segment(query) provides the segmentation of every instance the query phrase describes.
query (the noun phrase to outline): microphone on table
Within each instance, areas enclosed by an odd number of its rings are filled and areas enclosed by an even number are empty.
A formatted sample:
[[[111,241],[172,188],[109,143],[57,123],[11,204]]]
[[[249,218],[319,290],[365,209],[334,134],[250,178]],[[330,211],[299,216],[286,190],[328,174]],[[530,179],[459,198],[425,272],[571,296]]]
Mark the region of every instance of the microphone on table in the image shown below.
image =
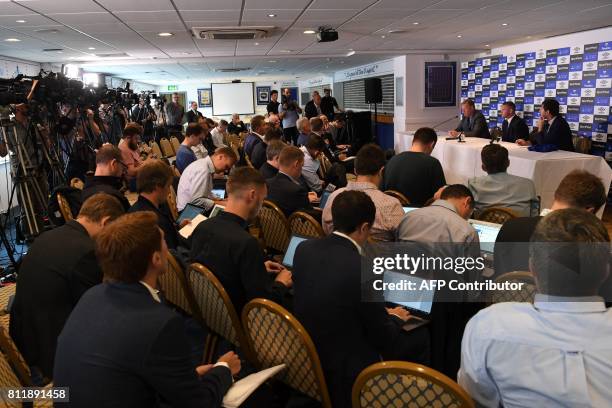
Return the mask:
[[[459,115],[455,115],[431,127],[434,129],[435,129],[439,126],[445,124],[450,121],[454,119],[460,118],[459,117]]]

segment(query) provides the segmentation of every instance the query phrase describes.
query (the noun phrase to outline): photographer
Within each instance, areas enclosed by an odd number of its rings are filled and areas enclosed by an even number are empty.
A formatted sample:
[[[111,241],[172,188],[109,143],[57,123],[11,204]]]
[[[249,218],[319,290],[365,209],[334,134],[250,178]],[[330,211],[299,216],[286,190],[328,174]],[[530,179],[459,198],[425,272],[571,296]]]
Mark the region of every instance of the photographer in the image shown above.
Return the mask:
[[[282,104],[278,108],[279,117],[282,121],[284,138],[287,143],[291,143],[297,146],[298,131],[296,123],[302,111],[297,102],[292,99],[290,89],[286,87],[283,92]]]
[[[132,122],[137,123],[143,127],[143,137],[144,141],[149,141],[153,134],[153,125],[157,118],[153,109],[150,105],[150,100],[148,100],[143,97],[141,97],[138,104],[132,110],[131,118]]]
[[[179,103],[179,93],[172,93],[172,101],[165,105],[166,124],[170,133],[180,133],[182,129],[183,118],[185,111],[184,107]]]

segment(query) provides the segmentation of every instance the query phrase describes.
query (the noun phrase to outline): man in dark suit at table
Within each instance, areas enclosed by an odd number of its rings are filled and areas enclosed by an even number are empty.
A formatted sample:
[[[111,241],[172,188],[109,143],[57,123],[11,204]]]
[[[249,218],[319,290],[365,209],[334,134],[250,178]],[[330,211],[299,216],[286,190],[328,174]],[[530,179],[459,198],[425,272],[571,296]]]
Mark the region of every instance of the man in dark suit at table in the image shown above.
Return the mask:
[[[530,141],[517,140],[517,144],[524,146],[527,145],[545,145],[549,144],[558,146],[559,150],[571,151],[575,151],[572,133],[568,123],[560,114],[559,102],[555,99],[548,99],[544,100],[540,108],[540,118],[537,123],[537,130],[530,135]]]
[[[524,119],[516,115],[516,105],[511,101],[507,101],[502,104],[501,110],[501,114],[504,119],[502,126],[502,141],[514,143],[519,139],[525,140],[529,140],[529,129]]]
[[[428,364],[429,357],[428,332],[425,326],[406,333],[402,328],[409,317],[409,312],[401,307],[385,309],[384,304],[362,300],[361,269],[362,249],[369,237],[371,227],[375,219],[376,207],[368,195],[362,191],[351,190],[340,193],[332,202],[332,213],[334,232],[325,238],[303,242],[297,248],[294,259],[294,310],[297,317],[312,337],[320,357],[333,406],[337,408],[351,407],[351,387],[360,372],[369,365],[379,361],[381,355],[386,359],[396,359]]]
[[[187,123],[197,123],[199,119],[203,117],[202,113],[198,111],[198,103],[194,101],[193,100],[190,104],[190,109],[189,111],[185,113],[185,118]]]
[[[68,319],[58,340],[54,372],[54,387],[70,387],[70,402],[64,406],[96,408],[109,407],[154,407],[167,406],[188,408],[221,406],[223,397],[232,384],[232,376],[240,372],[240,359],[232,352],[223,355],[215,365],[196,365],[191,361],[190,349],[183,317],[165,304],[157,288],[158,279],[167,269],[167,249],[162,232],[157,225],[157,218],[153,212],[136,212],[124,216],[112,223],[97,237],[96,250],[104,276],[104,282],[89,290],[81,299]]]
[[[316,193],[308,191],[308,187],[302,177],[302,168],[304,164],[304,153],[298,148],[294,146],[288,146],[283,149],[279,155],[279,171],[277,175],[267,180],[268,193],[267,198],[279,207],[288,218],[294,212],[300,210],[312,210],[312,201],[316,201],[317,197]]]
[[[471,137],[490,138],[490,135],[486,119],[483,114],[475,109],[474,102],[470,99],[466,99],[461,105],[463,118],[455,130],[451,130],[449,133],[452,137],[457,137],[461,133],[467,137]]]

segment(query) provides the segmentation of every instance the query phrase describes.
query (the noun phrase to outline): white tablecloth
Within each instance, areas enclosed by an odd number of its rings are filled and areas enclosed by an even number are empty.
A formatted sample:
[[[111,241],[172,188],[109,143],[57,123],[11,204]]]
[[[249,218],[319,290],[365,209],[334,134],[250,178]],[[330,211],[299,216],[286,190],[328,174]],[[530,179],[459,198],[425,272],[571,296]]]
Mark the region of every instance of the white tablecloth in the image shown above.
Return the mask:
[[[590,172],[600,177],[605,185],[607,194],[612,178],[612,171],[609,165],[602,157],[563,151],[558,151],[543,153],[529,151],[526,147],[522,147],[511,143],[502,142],[501,144],[508,149],[510,164],[507,173],[528,178],[534,181],[537,194],[541,196],[542,202],[542,208],[550,208],[554,197],[554,192],[564,176],[574,169],[582,169]],[[480,153],[483,146],[489,143],[488,139],[474,138],[467,138],[465,143],[445,140],[446,134],[439,131],[438,143],[431,154],[441,162],[448,184],[466,184],[469,178],[487,174],[482,170]],[[412,144],[413,132],[398,132],[396,140],[396,152],[407,151]],[[603,213],[603,209],[599,213],[600,218]]]

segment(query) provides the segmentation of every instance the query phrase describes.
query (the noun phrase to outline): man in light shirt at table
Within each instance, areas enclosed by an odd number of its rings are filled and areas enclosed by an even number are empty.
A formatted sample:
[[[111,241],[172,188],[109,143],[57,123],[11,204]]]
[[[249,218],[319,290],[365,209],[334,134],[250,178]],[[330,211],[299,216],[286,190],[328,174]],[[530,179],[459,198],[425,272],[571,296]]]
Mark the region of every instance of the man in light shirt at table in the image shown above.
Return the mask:
[[[506,207],[517,212],[519,216],[530,216],[532,203],[537,200],[535,186],[532,180],[522,177],[508,174],[507,169],[510,163],[507,149],[499,144],[488,144],[483,147],[481,153],[482,169],[488,175],[474,178],[468,180],[468,186],[474,195],[476,212],[491,207]]]
[[[376,208],[376,215],[370,231],[370,236],[376,241],[393,241],[396,230],[404,214],[402,206],[398,199],[384,193],[377,188],[381,184],[383,170],[385,163],[385,155],[382,149],[374,144],[367,144],[360,149],[355,160],[355,172],[357,177],[355,181],[349,181],[347,187],[335,190],[329,197],[324,207],[322,216],[323,228],[326,234],[331,234],[334,228],[331,209],[334,199],[342,192],[348,190],[356,190],[365,192],[372,200]]]
[[[226,145],[225,143],[228,135],[227,131],[228,123],[226,120],[221,119],[218,124],[210,133],[215,147],[218,148],[225,147]]]
[[[224,147],[216,150],[214,154],[203,159],[199,159],[188,165],[182,173],[179,181],[177,193],[177,209],[181,211],[190,203],[204,208],[209,211],[220,198],[212,194],[214,174],[221,174],[230,170],[237,161],[237,156],[233,149],[229,147]]]
[[[466,327],[462,343],[461,367],[458,373],[458,382],[481,407],[608,407],[612,399],[610,380],[612,372],[612,309],[607,309],[603,298],[596,296],[609,276],[610,238],[605,225],[591,213],[577,209],[563,209],[552,212],[539,222],[532,239],[530,250],[530,268],[535,276],[537,291],[534,302],[509,302],[495,304],[481,311],[471,319]]]

